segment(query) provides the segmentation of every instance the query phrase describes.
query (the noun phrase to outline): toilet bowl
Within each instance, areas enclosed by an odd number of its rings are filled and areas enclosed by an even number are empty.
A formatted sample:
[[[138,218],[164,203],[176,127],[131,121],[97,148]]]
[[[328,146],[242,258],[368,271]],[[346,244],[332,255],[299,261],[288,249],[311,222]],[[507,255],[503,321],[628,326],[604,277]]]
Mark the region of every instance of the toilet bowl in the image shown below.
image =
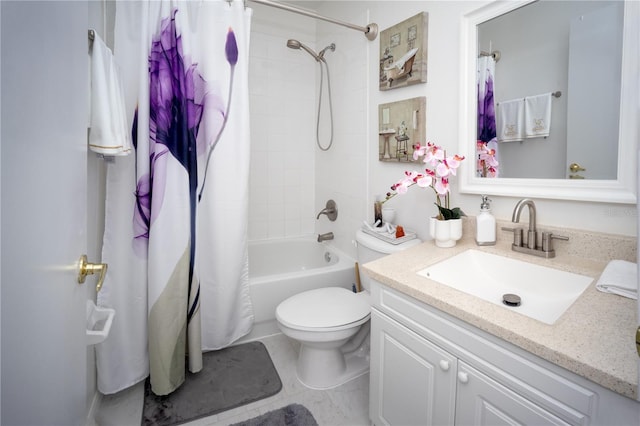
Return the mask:
[[[297,368],[298,379],[307,386],[314,389],[326,389],[340,385],[368,371],[368,363],[342,351],[342,347],[357,334],[363,324],[369,321],[370,313],[370,302],[364,294],[357,294],[342,287],[328,287],[308,291],[295,295],[282,302],[276,309],[276,317],[281,331],[287,336],[298,341],[301,345]]]
[[[369,368],[369,321],[371,304],[368,289],[368,277],[362,275],[363,292],[355,293],[342,287],[326,287],[303,292],[295,295],[280,303],[276,309],[276,317],[278,325],[283,334],[300,342],[300,350],[297,363],[297,375],[300,382],[311,389],[329,389],[345,383],[368,372]],[[420,243],[417,239],[394,245],[358,231],[356,237],[358,248],[358,260],[362,263],[405,249]]]

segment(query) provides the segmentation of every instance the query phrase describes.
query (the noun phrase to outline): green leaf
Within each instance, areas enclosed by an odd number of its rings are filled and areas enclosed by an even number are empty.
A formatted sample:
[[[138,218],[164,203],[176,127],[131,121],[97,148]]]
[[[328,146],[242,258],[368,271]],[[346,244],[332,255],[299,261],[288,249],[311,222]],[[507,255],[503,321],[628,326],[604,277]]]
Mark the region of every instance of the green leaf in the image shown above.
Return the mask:
[[[461,217],[464,216],[466,217],[466,214],[458,207],[456,207],[452,210],[454,217],[452,218],[457,219]]]
[[[441,216],[443,220],[459,219],[462,216],[466,216],[466,214],[458,207],[456,207],[452,209],[448,209],[444,207],[440,206],[435,203],[434,204],[438,207],[440,215]]]

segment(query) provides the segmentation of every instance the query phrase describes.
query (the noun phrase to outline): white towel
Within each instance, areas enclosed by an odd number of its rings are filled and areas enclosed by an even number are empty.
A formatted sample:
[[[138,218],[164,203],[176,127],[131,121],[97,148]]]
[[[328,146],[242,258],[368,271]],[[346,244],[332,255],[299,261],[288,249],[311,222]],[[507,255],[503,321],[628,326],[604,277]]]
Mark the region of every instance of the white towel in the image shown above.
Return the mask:
[[[497,125],[497,136],[499,142],[505,142],[522,141],[524,137],[524,103],[522,99],[517,99],[515,100],[503,101],[498,104]]]
[[[534,96],[526,97],[524,102],[525,106],[525,138],[548,137],[550,132],[551,116],[552,94],[550,93]]]
[[[612,260],[607,264],[596,285],[597,290],[607,293],[611,293],[633,299],[638,299],[637,263],[620,260]]]
[[[91,111],[89,141],[89,148],[98,153],[111,156],[118,155],[129,155],[132,151],[131,137],[127,124],[125,108],[123,87],[118,66],[115,62],[111,51],[96,33],[93,42],[91,57]]]

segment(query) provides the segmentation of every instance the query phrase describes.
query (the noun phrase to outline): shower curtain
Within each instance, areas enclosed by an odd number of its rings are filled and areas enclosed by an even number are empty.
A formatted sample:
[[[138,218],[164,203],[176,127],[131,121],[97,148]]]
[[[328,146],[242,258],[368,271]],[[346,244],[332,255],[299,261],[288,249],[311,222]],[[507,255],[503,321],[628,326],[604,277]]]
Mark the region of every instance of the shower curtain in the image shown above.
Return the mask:
[[[253,313],[248,289],[247,236],[249,153],[248,56],[251,11],[240,1],[210,1],[119,2],[117,6],[115,55],[123,70],[127,104],[136,154],[135,163],[123,161],[108,170],[107,185],[109,198],[106,210],[103,258],[117,274],[112,275],[99,294],[99,304],[115,307],[117,319],[112,328],[112,334],[98,349],[98,383],[101,393],[114,393],[150,375],[151,390],[160,396],[172,393],[185,379],[185,356],[191,372],[202,369],[202,350],[222,348],[248,333],[253,325]]]
[[[482,148],[487,148],[495,150],[495,159],[498,160],[498,146],[496,138],[496,121],[495,116],[494,93],[495,59],[491,56],[480,56],[477,62],[477,137],[478,151]],[[477,169],[477,176],[487,177],[487,171],[482,160],[478,160]],[[490,177],[497,177],[498,173],[497,166],[495,166]]]

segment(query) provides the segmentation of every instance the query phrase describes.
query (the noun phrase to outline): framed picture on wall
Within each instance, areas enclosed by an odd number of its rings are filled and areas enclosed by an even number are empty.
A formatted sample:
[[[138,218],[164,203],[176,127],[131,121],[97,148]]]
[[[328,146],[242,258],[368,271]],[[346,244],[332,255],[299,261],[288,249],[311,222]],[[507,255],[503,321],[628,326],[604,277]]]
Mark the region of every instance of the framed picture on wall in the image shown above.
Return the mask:
[[[428,21],[428,12],[422,12],[402,22],[382,31],[380,35],[380,63],[379,90],[388,90],[419,83],[426,83],[427,77]]]
[[[411,99],[379,105],[379,135],[378,139],[379,153],[379,160],[385,162],[413,162],[413,147],[416,143],[425,144],[426,126],[426,97],[417,97]]]

